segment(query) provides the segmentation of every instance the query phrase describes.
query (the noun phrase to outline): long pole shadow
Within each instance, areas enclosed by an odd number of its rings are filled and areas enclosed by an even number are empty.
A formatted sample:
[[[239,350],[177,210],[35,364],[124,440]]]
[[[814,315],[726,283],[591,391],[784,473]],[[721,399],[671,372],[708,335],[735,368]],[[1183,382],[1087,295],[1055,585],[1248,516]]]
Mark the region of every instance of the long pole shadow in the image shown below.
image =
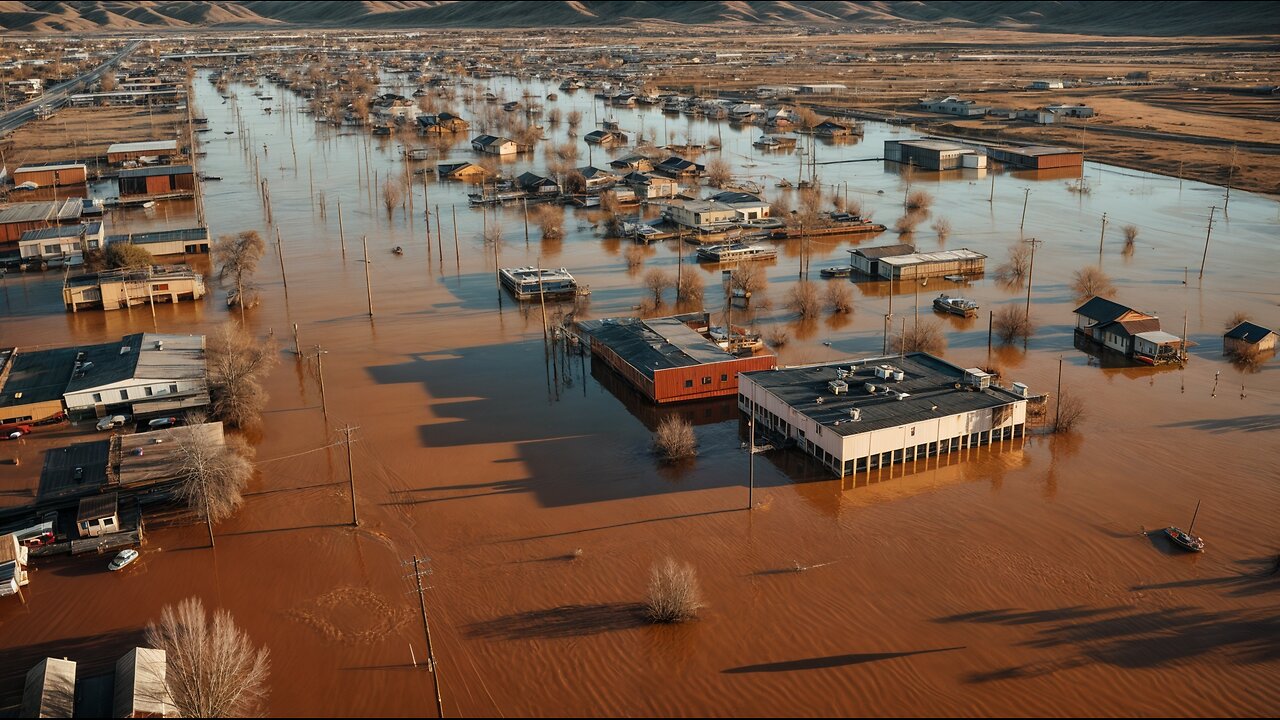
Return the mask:
[[[751,665],[730,668],[720,671],[725,674],[740,674],[762,672],[783,672],[834,668],[861,664],[917,655],[963,650],[966,646],[950,647],[915,651],[874,653],[857,653]]]
[[[645,524],[664,521],[703,517],[721,514],[741,512],[742,508],[725,509],[708,511],[704,512],[645,519],[589,528],[585,528],[560,532],[495,541],[495,543],[512,543],[568,536],[583,533]]]

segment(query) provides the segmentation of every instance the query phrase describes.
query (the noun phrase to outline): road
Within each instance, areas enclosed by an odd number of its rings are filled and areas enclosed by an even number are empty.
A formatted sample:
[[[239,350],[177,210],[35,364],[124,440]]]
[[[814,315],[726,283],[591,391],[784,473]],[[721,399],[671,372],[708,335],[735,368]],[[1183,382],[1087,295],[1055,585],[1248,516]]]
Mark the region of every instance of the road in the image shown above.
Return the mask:
[[[97,80],[120,61],[136,50],[142,41],[136,40],[131,42],[112,58],[95,68],[77,77],[52,87],[38,99],[0,116],[0,137],[20,127],[34,117],[37,108],[43,106],[58,108],[65,104],[69,95],[86,87]]]

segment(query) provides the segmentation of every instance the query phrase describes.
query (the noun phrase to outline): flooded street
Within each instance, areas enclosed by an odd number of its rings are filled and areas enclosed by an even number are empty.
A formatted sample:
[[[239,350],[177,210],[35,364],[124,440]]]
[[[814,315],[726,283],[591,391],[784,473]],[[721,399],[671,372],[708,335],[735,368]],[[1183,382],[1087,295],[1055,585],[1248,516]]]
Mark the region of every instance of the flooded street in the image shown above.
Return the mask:
[[[987,310],[1025,302],[1025,288],[998,284],[992,271],[1021,238],[1038,238],[1030,310],[1037,329],[1028,346],[994,348],[1006,379],[1054,393],[1061,359],[1063,385],[1087,404],[1080,428],[837,479],[793,451],[761,454],[755,468],[757,510],[747,513],[747,456],[732,399],[656,410],[591,358],[546,354],[540,310],[498,292],[496,267],[564,266],[592,290],[576,317],[628,316],[646,295],[640,279],[649,268],[690,271],[691,246],[655,243],[640,269],[628,269],[625,240],[604,239],[592,210],[566,208],[565,239],[545,242],[517,205],[497,211],[503,239],[496,248],[482,238],[495,213],[468,208],[466,184],[413,176],[413,211],[382,208],[380,181],[406,175],[402,147],[424,145],[415,134],[373,139],[365,129],[318,125],[282,87],[264,104],[241,84],[227,104],[201,75],[195,105],[210,120],[198,169],[223,180],[204,184],[204,210],[213,236],[256,228],[269,243],[258,277],[263,304],[247,313],[247,327],[281,346],[246,506],[215,529],[217,549],[208,550],[203,526],[153,529],[133,571],[110,575],[101,556],[36,563],[25,602],[0,605],[0,706],[21,695],[22,673],[44,655],[117,658],[164,605],[194,594],[228,610],[273,657],[269,714],[427,716],[435,712],[431,675],[419,667],[426,649],[409,567],[414,554],[431,558],[427,605],[447,716],[896,714],[1168,715],[1273,714],[1280,705],[1280,575],[1265,576],[1280,551],[1280,377],[1275,359],[1250,374],[1221,357],[1223,323],[1238,310],[1265,326],[1280,327],[1280,201],[1233,190],[1226,213],[1222,188],[1087,162],[1084,179],[1016,173],[968,170],[905,176],[881,158],[884,139],[916,137],[909,130],[871,122],[859,143],[816,145],[819,179],[889,227],[900,216],[907,185],[934,195],[931,216],[909,240],[921,250],[969,248],[989,255],[986,277],[963,286],[940,279],[893,289],[893,323],[936,320],[946,327],[946,359],[964,367],[987,364]],[[0,279],[0,347],[103,342],[131,332],[203,333],[230,318],[221,289],[203,303],[64,313],[58,272]],[[1097,262],[1104,213],[1103,266],[1117,287],[1116,301],[1159,315],[1166,330],[1196,342],[1186,368],[1108,368],[1073,346],[1073,271]],[[800,323],[784,302],[801,269],[800,243],[789,240],[767,272],[769,308],[754,311],[757,329],[786,326],[792,340],[778,352],[782,365],[881,353],[891,288],[885,283],[854,283],[855,313]],[[582,135],[610,116],[626,131],[673,142],[719,140],[738,177],[759,181],[773,200],[779,178],[797,179],[798,156],[753,150],[760,129],[664,115],[656,108],[605,108],[582,90],[545,106],[583,112]],[[652,563],[669,555],[695,565],[709,608],[688,626],[648,626],[639,615]],[[701,452],[686,466],[662,467],[649,451],[652,427],[669,412],[691,416]],[[581,166],[629,154],[589,147],[558,125],[534,154],[501,163],[504,173],[545,172],[547,146],[575,141]],[[109,232],[195,225],[194,207],[176,204],[114,217]],[[892,231],[859,242],[812,240],[810,270],[848,262],[848,249],[900,242]],[[1195,528],[1209,546],[1203,555],[1180,554],[1150,530],[1186,523],[1202,500]],[[454,110],[474,124],[438,162],[472,160],[477,116],[501,106],[457,102]],[[980,318],[936,317],[929,303],[942,291],[957,291],[982,304]],[[554,85],[503,78],[475,82],[510,100],[554,92]],[[43,456],[31,445],[18,466],[0,465],[3,486],[38,473]],[[350,426],[359,526],[352,527],[343,428]],[[720,270],[703,266],[709,312],[721,311]],[[1216,208],[1203,280],[1197,279],[1211,205]],[[369,318],[361,237],[367,238],[373,317]],[[1124,255],[1122,226],[1139,227],[1135,252]],[[928,225],[941,216],[955,229],[943,243]],[[261,200],[254,162],[270,193],[272,225]],[[325,417],[315,357],[323,353]],[[275,233],[283,245],[286,293]]]

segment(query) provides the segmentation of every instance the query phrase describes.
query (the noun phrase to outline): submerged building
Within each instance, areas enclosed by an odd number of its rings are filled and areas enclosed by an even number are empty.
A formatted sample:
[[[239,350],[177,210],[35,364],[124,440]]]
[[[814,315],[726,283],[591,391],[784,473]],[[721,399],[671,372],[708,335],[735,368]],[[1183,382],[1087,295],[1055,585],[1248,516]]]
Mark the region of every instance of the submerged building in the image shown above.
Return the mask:
[[[579,328],[589,337],[592,353],[653,401],[660,404],[732,395],[738,392],[740,373],[771,368],[777,360],[771,353],[737,356],[724,349],[720,340],[716,339],[704,313],[657,318],[612,318],[579,322]]]
[[[741,373],[738,384],[738,408],[756,418],[758,434],[805,451],[838,476],[915,460],[1023,436],[1027,417],[1028,388],[1019,382],[1007,389],[996,384],[991,375],[975,368],[965,369],[924,352],[904,355],[782,368]]]

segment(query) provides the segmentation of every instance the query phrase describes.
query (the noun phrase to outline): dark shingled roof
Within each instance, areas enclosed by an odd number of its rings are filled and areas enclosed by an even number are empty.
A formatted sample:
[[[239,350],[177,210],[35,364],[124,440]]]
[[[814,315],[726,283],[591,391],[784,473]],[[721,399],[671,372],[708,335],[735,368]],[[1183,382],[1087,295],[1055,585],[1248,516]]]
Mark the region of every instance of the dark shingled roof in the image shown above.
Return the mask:
[[[61,398],[66,390],[78,350],[77,348],[60,348],[32,351],[25,351],[19,348],[10,359],[12,365],[7,379],[0,389],[0,407],[50,401]],[[15,398],[16,393],[22,393],[22,398]]]
[[[1097,323],[1113,321],[1132,309],[1128,307],[1104,298],[1095,296],[1076,309],[1074,313],[1085,317]]]
[[[727,352],[699,333],[686,325],[685,321],[699,316],[687,315],[643,320],[636,318],[613,318],[579,322],[581,329],[597,341],[609,348],[635,369],[652,379],[656,370],[734,360],[735,356]]]
[[[1226,333],[1224,337],[1231,339],[1242,340],[1252,344],[1260,341],[1273,331],[1265,327],[1246,321],[1241,323]]]
[[[914,246],[909,244],[896,244],[894,245],[850,249],[848,252],[870,259],[879,259],[885,257],[891,257],[911,254],[915,252]]]
[[[121,342],[89,346],[80,348],[85,354],[82,363],[94,363],[87,370],[83,370],[72,377],[65,389],[65,393],[72,393],[94,387],[98,387],[130,379],[134,376],[139,357],[143,336],[141,332],[124,337]],[[122,353],[122,347],[128,347],[130,351]]]
[[[85,497],[80,500],[77,515],[77,523],[81,522],[109,517],[116,514],[118,509],[118,494],[114,492],[100,495]]]
[[[802,414],[822,424],[826,429],[847,436],[983,409],[1011,405],[1024,399],[996,386],[983,390],[954,388],[965,376],[964,369],[925,353],[912,353],[902,357],[890,357],[741,373],[741,377],[750,379]],[[903,371],[905,377],[901,383],[875,377],[875,367],[882,364],[891,365]],[[835,396],[828,387],[828,382],[838,379],[836,369],[849,370],[852,366],[853,372],[844,379],[850,385],[847,393]],[[910,395],[898,400],[896,392],[870,394],[865,388],[866,382]],[[861,420],[853,421],[849,411],[854,408],[861,410]]]

